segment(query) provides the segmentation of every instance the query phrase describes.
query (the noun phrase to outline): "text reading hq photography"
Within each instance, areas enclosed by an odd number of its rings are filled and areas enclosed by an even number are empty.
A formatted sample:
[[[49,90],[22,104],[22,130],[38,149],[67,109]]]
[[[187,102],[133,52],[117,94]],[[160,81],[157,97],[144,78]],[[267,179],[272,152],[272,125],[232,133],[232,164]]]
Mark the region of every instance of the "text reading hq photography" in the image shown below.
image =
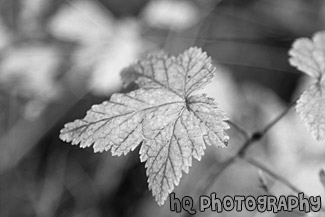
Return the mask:
[[[305,197],[303,193],[299,193],[298,196],[290,195],[288,196],[282,195],[278,197],[271,195],[263,195],[256,197],[250,195],[248,196],[239,195],[231,196],[227,195],[222,198],[218,198],[216,193],[214,192],[208,196],[204,195],[200,196],[199,201],[198,208],[200,212],[208,211],[209,210],[220,213],[226,211],[231,211],[235,210],[240,212],[244,209],[251,211],[257,210],[259,212],[271,211],[275,213],[282,211],[287,211],[291,212],[296,209],[302,212],[308,213],[312,211],[317,213],[321,208],[321,197],[317,196]],[[178,213],[182,211],[182,209],[193,215],[198,211],[194,208],[194,202],[193,198],[189,196],[185,196],[181,199],[176,197],[175,193],[171,193],[169,197],[170,201],[170,210]]]

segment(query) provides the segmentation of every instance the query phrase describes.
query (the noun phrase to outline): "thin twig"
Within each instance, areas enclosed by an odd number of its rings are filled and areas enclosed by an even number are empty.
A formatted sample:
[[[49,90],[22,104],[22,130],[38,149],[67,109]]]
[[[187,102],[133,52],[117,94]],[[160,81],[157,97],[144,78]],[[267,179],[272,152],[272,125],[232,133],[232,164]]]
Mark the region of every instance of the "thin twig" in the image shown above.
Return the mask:
[[[291,102],[285,110],[276,118],[265,127],[261,132],[261,134],[265,134],[278,122],[290,111],[293,106],[295,106],[296,103],[299,98],[298,96],[296,99]]]
[[[284,178],[275,173],[259,162],[253,159],[249,158],[244,158],[241,160],[243,160],[248,163],[260,169],[264,172],[268,173],[271,177],[278,181],[279,181],[287,186],[295,192],[298,193],[302,192],[301,190],[296,187],[290,182]]]
[[[280,182],[288,187],[293,191],[298,194],[302,192],[304,192],[303,191],[295,186],[289,181],[283,177],[277,174],[259,162],[253,159],[247,158],[242,158],[242,160],[244,160],[246,162],[268,174],[274,179]],[[321,208],[322,211],[325,211],[325,207],[323,205]],[[304,194],[306,197],[310,197],[308,194],[304,193]]]
[[[288,73],[297,74],[297,71],[291,70],[291,71],[279,69],[280,68],[266,67],[265,67],[261,65],[254,65],[243,63],[237,63],[229,61],[220,60],[217,62],[221,65],[223,65],[229,67],[247,68],[255,70],[260,70],[276,72],[283,73]]]
[[[265,40],[261,38],[255,38],[235,37],[218,37],[210,38],[206,37],[202,38],[197,37],[196,40],[198,42],[202,42],[211,44],[212,43],[224,42],[237,43],[250,44],[255,45],[259,45],[277,48],[280,49],[285,49],[287,48],[283,48],[284,43],[286,45],[292,42],[294,40],[292,39],[291,41],[291,39],[283,41],[271,41]],[[177,36],[179,39],[184,40],[190,40],[194,38],[193,36]]]
[[[253,133],[244,143],[241,147],[236,153],[236,154],[229,158],[220,165],[213,165],[212,168],[212,172],[210,168],[210,171],[209,176],[204,186],[205,186],[204,190],[201,192],[204,194],[208,193],[207,192],[217,180],[224,171],[228,168],[238,159],[245,159],[245,155],[247,151],[250,146],[263,138],[267,132],[279,122],[290,110],[296,104],[297,100],[296,98],[292,103],[290,103],[286,109],[282,112],[272,121],[264,127],[261,131]],[[194,209],[197,210],[199,205],[198,201],[197,200],[194,206]],[[184,215],[184,217],[188,217],[192,215],[187,212]]]
[[[235,128],[239,133],[243,135],[246,140],[249,140],[250,136],[249,133],[247,133],[245,129],[239,125],[229,120],[228,119],[227,123]]]
[[[262,168],[256,165],[252,165],[255,166],[259,171],[258,170],[259,174],[259,180],[261,183],[262,184],[258,187],[261,187],[266,193],[268,195],[276,196],[276,194],[271,192],[271,189],[270,191],[269,186],[266,180],[266,179],[263,174],[265,172],[269,174],[272,178],[277,179],[269,173],[268,172],[268,171],[264,170],[264,167]],[[299,210],[298,210],[295,209],[291,211],[299,216],[301,215],[301,211],[300,213]],[[272,174],[277,175],[275,174],[271,171],[269,172],[272,172]],[[250,162],[245,161],[248,163]],[[299,191],[298,195],[300,193]]]
[[[268,195],[274,195],[271,192],[270,188],[265,176],[264,175],[263,170],[259,169],[258,172],[258,177],[259,183],[260,181],[259,187],[264,190],[267,194]]]

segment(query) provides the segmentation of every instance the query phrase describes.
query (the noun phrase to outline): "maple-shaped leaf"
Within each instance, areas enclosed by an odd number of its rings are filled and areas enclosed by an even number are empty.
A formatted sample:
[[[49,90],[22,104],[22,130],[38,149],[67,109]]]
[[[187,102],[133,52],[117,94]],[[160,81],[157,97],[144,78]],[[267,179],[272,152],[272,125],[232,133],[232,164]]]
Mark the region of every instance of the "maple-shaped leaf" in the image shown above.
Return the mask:
[[[203,95],[194,95],[195,91],[207,84],[213,76],[215,68],[212,66],[210,58],[198,48],[191,48],[177,57],[169,57],[161,53],[150,55],[132,67],[138,77],[137,82],[141,88],[125,94],[113,94],[110,101],[106,101],[99,105],[94,105],[87,113],[84,119],[79,120],[66,124],[61,131],[60,138],[75,145],[80,144],[81,148],[93,145],[95,152],[100,152],[110,149],[113,155],[121,155],[133,150],[142,142],[140,153],[140,159],[146,165],[149,187],[152,191],[158,204],[162,205],[168,196],[174,189],[174,185],[178,185],[183,171],[188,173],[193,157],[200,161],[206,145],[214,145],[220,147],[227,145],[229,139],[224,130],[230,128],[225,121],[227,117],[218,107],[214,100]]]
[[[299,114],[300,118],[314,137],[318,140],[325,140],[325,93],[324,95],[325,87],[325,82],[324,78],[325,70],[325,31],[316,33],[311,40],[306,38],[299,39],[295,41],[292,48],[289,52],[291,56],[290,60],[290,64],[296,67],[310,76],[316,81],[311,85],[308,90],[305,91],[300,98],[297,103],[296,109]]]

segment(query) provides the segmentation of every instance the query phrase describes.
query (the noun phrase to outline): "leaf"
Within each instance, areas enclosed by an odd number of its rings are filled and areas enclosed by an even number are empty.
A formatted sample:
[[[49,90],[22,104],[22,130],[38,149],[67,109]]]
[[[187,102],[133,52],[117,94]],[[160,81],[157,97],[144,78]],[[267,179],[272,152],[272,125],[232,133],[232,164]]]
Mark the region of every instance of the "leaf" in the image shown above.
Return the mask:
[[[137,82],[141,88],[126,94],[113,94],[110,100],[94,106],[88,111],[85,118],[66,124],[61,131],[60,138],[75,145],[80,143],[80,147],[88,147],[93,145],[95,152],[101,152],[110,149],[113,155],[121,155],[133,150],[141,143],[140,156],[141,161],[145,162],[149,186],[158,204],[162,205],[168,196],[174,189],[174,185],[178,185],[183,171],[188,173],[193,157],[200,161],[206,145],[212,145],[223,147],[227,144],[229,138],[223,130],[230,128],[225,122],[227,118],[214,101],[204,95],[193,95],[193,93],[210,81],[214,73],[210,58],[198,48],[191,48],[177,57],[168,57],[162,53],[150,55],[133,66],[138,77]]]
[[[179,31],[184,30],[192,26],[200,20],[198,8],[194,4],[189,1],[157,0],[159,1],[150,1],[143,11],[141,16],[145,23],[152,27],[163,29],[169,29]]]
[[[0,83],[7,86],[24,95],[29,96],[35,96],[46,99],[50,99],[56,96],[59,91],[58,85],[56,84],[55,79],[57,75],[57,70],[60,65],[60,51],[52,46],[37,44],[29,46],[22,46],[16,49],[12,49],[4,55],[0,68],[1,72],[0,77]]]
[[[305,125],[315,138],[319,141],[325,139],[325,85],[321,84],[316,83],[316,84],[311,85],[309,89],[303,93],[299,100],[297,104],[296,109],[299,114],[300,118]]]
[[[325,101],[324,97],[325,83],[324,77],[325,71],[325,31],[316,33],[311,40],[306,38],[299,39],[295,41],[292,48],[289,52],[291,56],[290,61],[289,59],[291,65],[296,66],[300,70],[304,72],[316,80],[315,84],[311,85],[309,89],[303,93],[297,103],[296,109],[299,114],[300,118],[305,125],[315,138],[319,141],[325,139]]]
[[[203,86],[210,82],[214,74],[214,68],[211,64],[211,59],[207,57],[206,53],[202,53],[201,49],[195,48],[191,48],[177,57],[169,57],[163,53],[148,56],[147,58],[135,65],[133,70],[128,70],[137,75],[138,78],[136,82],[140,87],[146,89],[165,88],[177,95],[186,99],[186,97]]]
[[[314,35],[312,40],[306,38],[302,38],[295,41],[292,47],[289,52],[289,54],[291,57],[289,60],[291,65],[296,67],[310,76],[316,79],[320,79],[325,72],[325,31],[319,32]]]
[[[79,42],[79,45],[72,55],[72,61],[75,66],[75,71],[80,74],[88,78],[88,89],[96,95],[104,96],[111,95],[111,93],[121,88],[122,84],[119,73],[122,69],[135,62],[143,51],[148,45],[148,43],[143,43],[143,37],[141,37],[141,27],[135,19],[130,19],[116,20],[108,10],[104,10],[96,1],[77,1],[71,2],[61,9],[57,15],[50,21],[49,28],[52,33],[61,39]]]
[[[111,95],[111,93],[121,88],[122,84],[121,76],[120,75],[120,71],[135,61],[140,55],[145,46],[141,37],[139,25],[133,20],[125,20],[121,21],[115,25],[114,35],[108,39],[111,43],[104,45],[100,46],[96,53],[96,62],[92,66],[92,72],[89,78],[88,86],[91,91],[95,94],[100,95]],[[90,54],[84,54],[89,58]]]
[[[67,2],[50,21],[48,25],[49,31],[55,36],[61,39],[79,42],[82,45],[89,45],[107,42],[107,38],[114,34],[112,26],[113,26],[113,20],[112,16],[108,11],[103,9],[96,1],[89,1],[78,0]]]
[[[33,43],[35,44],[23,45],[10,49],[4,53],[0,67],[0,84],[14,94],[28,100],[25,110],[25,116],[32,119],[38,116],[47,104],[57,99],[61,94],[61,85],[57,80],[58,70],[62,63],[62,51],[54,46],[41,43]]]

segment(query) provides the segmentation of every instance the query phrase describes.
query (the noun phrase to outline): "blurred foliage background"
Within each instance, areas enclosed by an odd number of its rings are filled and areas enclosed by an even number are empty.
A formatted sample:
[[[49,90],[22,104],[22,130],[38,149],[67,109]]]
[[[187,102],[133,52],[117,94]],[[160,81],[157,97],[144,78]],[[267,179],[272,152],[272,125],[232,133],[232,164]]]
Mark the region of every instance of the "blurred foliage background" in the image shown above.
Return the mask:
[[[140,163],[137,149],[127,156],[112,157],[110,153],[94,154],[92,148],[82,149],[60,141],[58,137],[60,130],[66,122],[83,117],[90,106],[108,99],[112,93],[119,91],[129,91],[131,88],[124,88],[119,73],[125,67],[147,53],[161,49],[171,54],[177,54],[191,46],[201,46],[214,60],[218,69],[214,81],[203,91],[214,97],[234,122],[242,126],[249,132],[254,132],[262,128],[281,112],[309,82],[302,74],[288,64],[288,49],[297,37],[310,37],[314,32],[325,29],[325,2],[321,0],[193,0],[189,1],[163,0],[0,0],[0,216],[78,217],[87,216],[166,216],[179,215],[169,211],[169,203],[159,208],[147,187],[144,164]],[[325,166],[325,145],[314,140],[297,118],[297,114],[293,110],[257,144],[250,149],[248,155],[276,171],[310,195],[321,195],[324,201],[324,190],[319,181],[318,171]],[[223,161],[237,150],[245,139],[232,128],[229,132],[231,139],[228,149],[208,148],[202,162],[194,162],[189,174],[185,174],[175,191],[177,197],[189,195],[196,199],[202,193],[198,191],[207,176],[210,166]],[[225,172],[211,190],[220,195],[258,195],[266,193],[259,186],[259,172],[249,164],[237,163]],[[220,214],[205,212],[202,216],[302,216],[303,213],[262,213],[252,212],[232,213],[225,212]],[[273,195],[292,194],[289,189],[266,175]]]

